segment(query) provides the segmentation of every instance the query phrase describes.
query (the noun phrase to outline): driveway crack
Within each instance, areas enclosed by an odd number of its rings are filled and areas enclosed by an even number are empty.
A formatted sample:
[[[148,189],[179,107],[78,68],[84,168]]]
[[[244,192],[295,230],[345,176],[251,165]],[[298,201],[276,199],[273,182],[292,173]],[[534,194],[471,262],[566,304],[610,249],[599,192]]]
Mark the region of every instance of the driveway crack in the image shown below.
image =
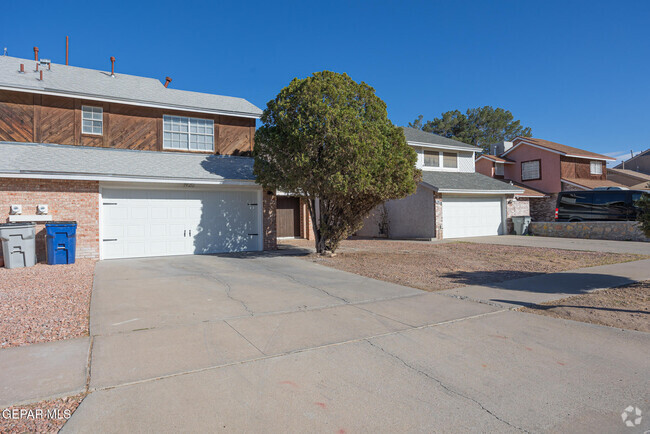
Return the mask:
[[[481,408],[485,412],[494,418],[505,424],[522,432],[528,433],[529,431],[514,425],[503,419],[488,409],[477,400],[469,396],[463,394],[453,389],[449,386],[445,384],[440,380],[425,372],[409,364],[397,355],[386,350],[382,347],[366,339],[366,342],[403,364],[407,368],[435,382],[446,391],[451,394],[456,395],[462,398],[473,402]]]
[[[228,298],[232,300],[241,304],[242,306],[250,316],[254,316],[254,313],[243,300],[239,299],[235,297],[231,294],[232,287],[229,283],[213,274],[208,274],[209,277],[215,280],[226,287],[225,293]]]

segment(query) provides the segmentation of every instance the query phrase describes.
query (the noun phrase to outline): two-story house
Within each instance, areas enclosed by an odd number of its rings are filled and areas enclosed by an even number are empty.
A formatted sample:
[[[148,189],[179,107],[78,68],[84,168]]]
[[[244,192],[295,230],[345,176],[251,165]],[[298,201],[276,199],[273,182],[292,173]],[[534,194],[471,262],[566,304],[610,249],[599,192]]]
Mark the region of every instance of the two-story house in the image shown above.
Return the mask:
[[[530,210],[532,218],[539,221],[553,221],[558,192],[569,190],[588,190],[599,187],[623,187],[619,184],[607,179],[606,163],[615,159],[596,153],[536,138],[518,137],[512,141],[491,145],[491,155],[482,155],[477,158],[476,171],[484,175],[509,181],[544,194],[544,197],[530,198]]]
[[[614,167],[614,169],[619,169],[636,172],[647,175],[650,175],[650,148],[622,162]]]
[[[0,218],[8,222],[33,221],[38,223],[38,256],[43,259],[42,225],[48,221],[72,220],[77,222],[77,256],[101,259],[275,249],[275,195],[254,183],[251,158],[256,120],[262,114],[260,109],[244,99],[172,89],[169,77],[164,84],[159,80],[114,72],[114,63],[109,72],[6,56],[0,56]],[[22,209],[12,213],[11,205],[19,205]]]
[[[517,203],[516,194],[524,194],[524,189],[475,172],[475,156],[480,148],[434,134],[411,128],[404,128],[404,133],[408,144],[416,150],[418,157],[416,166],[422,170],[422,179],[415,193],[403,199],[389,201],[375,210],[366,220],[362,229],[356,233],[360,236],[387,236],[393,238],[435,239],[507,234],[510,220],[513,215],[527,215],[528,209],[522,209]]]

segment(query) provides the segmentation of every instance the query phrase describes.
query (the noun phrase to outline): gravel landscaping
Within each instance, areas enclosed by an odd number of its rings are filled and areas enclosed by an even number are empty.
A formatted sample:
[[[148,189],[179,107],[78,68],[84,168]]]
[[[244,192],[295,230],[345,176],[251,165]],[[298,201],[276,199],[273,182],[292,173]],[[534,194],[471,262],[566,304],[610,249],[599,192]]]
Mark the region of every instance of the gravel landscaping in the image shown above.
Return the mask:
[[[0,268],[0,348],[14,347],[35,343],[74,338],[88,335],[89,321],[89,309],[95,260],[82,259],[71,265],[49,265],[40,263],[32,267],[13,269]]]
[[[81,394],[76,396],[46,401],[28,405],[10,407],[0,410],[0,415],[5,415],[9,417],[0,416],[0,433],[57,433],[63,426],[82,401],[85,395]]]
[[[566,319],[646,332],[650,332],[650,281],[646,281],[615,288],[602,290],[586,294],[575,296],[522,309],[522,311]]]
[[[324,257],[314,254],[303,257],[323,265],[377,279],[430,291],[434,291],[468,285],[485,284],[542,274],[642,259],[646,257],[639,255],[576,251],[554,249],[454,242],[431,243],[427,242],[376,240],[347,240],[343,242],[335,257]],[[313,247],[313,241],[301,240],[287,240],[286,243],[299,247]]]

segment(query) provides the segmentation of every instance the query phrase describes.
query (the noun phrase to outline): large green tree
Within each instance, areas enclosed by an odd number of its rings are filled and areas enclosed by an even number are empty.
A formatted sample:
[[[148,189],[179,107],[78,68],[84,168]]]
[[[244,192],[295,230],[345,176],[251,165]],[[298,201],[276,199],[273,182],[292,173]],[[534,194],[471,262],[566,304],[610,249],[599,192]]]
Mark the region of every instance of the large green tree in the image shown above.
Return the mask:
[[[258,182],[268,189],[273,189],[305,197],[309,205],[315,237],[316,248],[319,253],[334,252],[342,240],[360,228],[364,219],[373,208],[387,200],[405,197],[415,191],[420,172],[415,168],[416,154],[406,142],[402,129],[393,125],[387,115],[386,104],[376,96],[374,89],[365,83],[356,83],[346,74],[323,71],[303,79],[295,79],[267,104],[261,119],[263,124],[255,133],[254,170]]]
[[[497,142],[511,140],[518,136],[531,137],[532,133],[531,127],[523,127],[519,120],[515,120],[511,112],[501,108],[494,108],[490,106],[469,109],[464,113],[458,110],[449,111],[441,114],[441,117],[424,122],[422,114],[408,126],[420,129],[483,148],[484,150],[489,151],[489,145]]]

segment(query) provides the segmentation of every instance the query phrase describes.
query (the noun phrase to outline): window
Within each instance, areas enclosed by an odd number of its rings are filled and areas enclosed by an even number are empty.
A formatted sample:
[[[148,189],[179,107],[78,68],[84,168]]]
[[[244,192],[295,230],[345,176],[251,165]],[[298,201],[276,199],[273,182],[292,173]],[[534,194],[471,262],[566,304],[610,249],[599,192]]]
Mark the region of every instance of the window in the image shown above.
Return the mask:
[[[214,151],[214,123],[212,120],[165,115],[163,118],[163,148],[168,149],[173,149],[199,151]]]
[[[457,153],[447,152],[443,152],[443,167],[446,168],[457,168],[458,166],[458,155]]]
[[[602,175],[602,163],[599,161],[591,161],[590,164],[590,173],[593,175]]]
[[[425,150],[424,153],[424,166],[429,167],[439,167],[439,152],[437,151],[431,151]]]
[[[82,106],[82,133],[84,134],[103,135],[103,111],[102,107]]]
[[[504,164],[502,163],[495,163],[495,175],[498,176],[504,176]]]
[[[533,180],[537,180],[541,179],[540,160],[532,160],[534,161],[521,162],[521,177],[522,181]]]

